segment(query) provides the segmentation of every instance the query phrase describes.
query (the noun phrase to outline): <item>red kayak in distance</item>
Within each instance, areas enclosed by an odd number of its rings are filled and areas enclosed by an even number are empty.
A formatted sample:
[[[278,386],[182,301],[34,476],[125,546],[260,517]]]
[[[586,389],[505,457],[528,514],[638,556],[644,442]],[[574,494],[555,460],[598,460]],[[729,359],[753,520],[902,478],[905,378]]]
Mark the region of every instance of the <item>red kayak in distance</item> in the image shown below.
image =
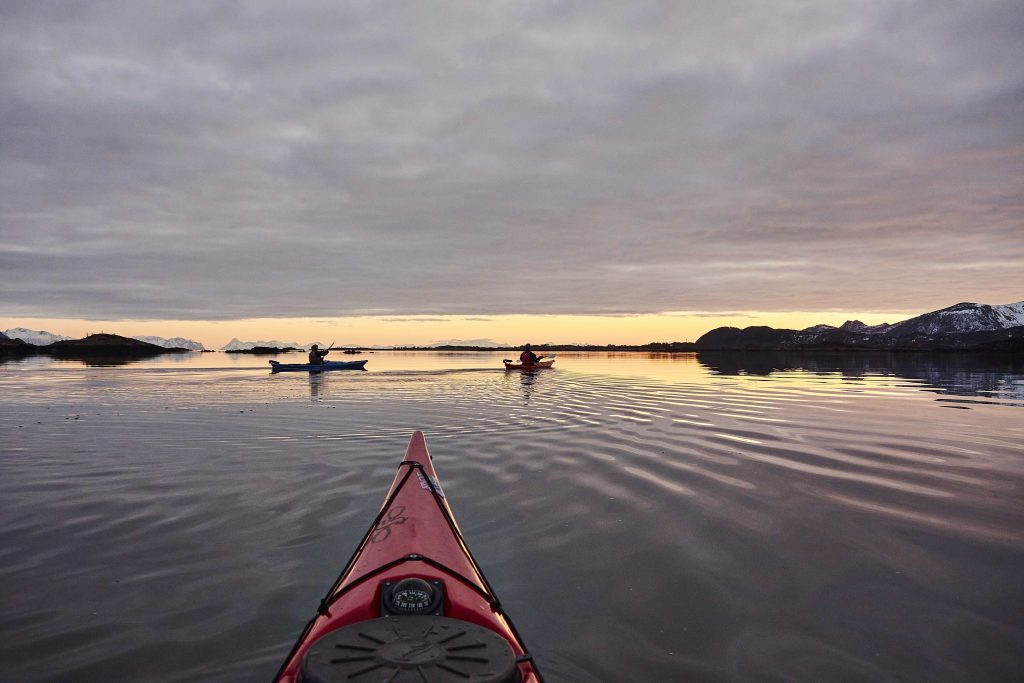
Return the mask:
[[[437,478],[422,432],[414,433],[381,510],[338,579],[322,601],[315,617],[308,623],[275,678],[276,683],[451,683],[462,680],[477,683],[541,683],[542,677],[525,646],[466,545]]]
[[[531,365],[527,365],[506,359],[503,362],[506,369],[539,369],[550,368],[553,366],[554,360],[544,361],[539,361],[538,363]]]

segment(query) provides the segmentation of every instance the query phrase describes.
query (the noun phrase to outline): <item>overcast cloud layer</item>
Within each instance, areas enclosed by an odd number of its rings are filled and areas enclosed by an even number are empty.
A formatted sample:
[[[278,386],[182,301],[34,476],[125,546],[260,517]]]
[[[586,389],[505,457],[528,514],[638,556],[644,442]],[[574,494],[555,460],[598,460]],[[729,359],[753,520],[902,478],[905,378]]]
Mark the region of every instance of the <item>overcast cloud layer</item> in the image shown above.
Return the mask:
[[[202,319],[355,314],[623,313],[674,310],[929,310],[964,299],[1000,304],[1024,298],[1024,7],[1013,1],[829,1],[341,3],[337,2],[4,2],[0,9],[0,313],[9,316]]]

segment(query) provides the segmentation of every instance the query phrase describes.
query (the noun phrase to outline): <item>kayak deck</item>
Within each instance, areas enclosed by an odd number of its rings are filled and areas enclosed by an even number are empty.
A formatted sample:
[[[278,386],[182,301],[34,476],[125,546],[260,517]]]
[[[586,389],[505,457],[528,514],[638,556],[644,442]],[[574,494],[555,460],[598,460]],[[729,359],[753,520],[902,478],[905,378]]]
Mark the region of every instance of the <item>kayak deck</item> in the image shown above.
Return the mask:
[[[323,599],[317,614],[308,624],[275,679],[278,683],[304,683],[311,681],[425,681],[477,680],[498,683],[538,683],[542,680],[533,660],[465,543],[434,470],[422,433],[415,431],[381,509],[348,564]],[[422,592],[399,590],[418,581],[424,585]],[[400,597],[399,593],[421,596],[423,604]],[[472,668],[486,664],[486,671]],[[339,648],[347,656],[339,658]]]
[[[329,361],[322,364],[287,364],[272,360],[270,360],[271,372],[298,371],[305,371],[318,372],[326,370],[362,370],[368,361],[364,360],[354,361]]]
[[[526,365],[505,359],[503,362],[506,369],[537,369],[550,368],[553,366],[554,360],[546,361],[539,361],[538,363],[531,365]]]

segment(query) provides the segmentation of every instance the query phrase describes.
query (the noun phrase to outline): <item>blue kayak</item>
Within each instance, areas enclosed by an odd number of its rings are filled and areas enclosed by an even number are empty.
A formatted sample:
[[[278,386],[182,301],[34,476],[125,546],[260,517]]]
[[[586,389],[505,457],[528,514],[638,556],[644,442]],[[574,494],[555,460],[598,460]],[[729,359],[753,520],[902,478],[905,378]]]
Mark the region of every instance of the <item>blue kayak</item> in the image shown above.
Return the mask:
[[[338,361],[328,361],[321,364],[287,364],[272,360],[270,362],[272,372],[297,371],[303,371],[318,372],[328,370],[363,370],[365,365],[369,361],[363,360],[346,362]]]

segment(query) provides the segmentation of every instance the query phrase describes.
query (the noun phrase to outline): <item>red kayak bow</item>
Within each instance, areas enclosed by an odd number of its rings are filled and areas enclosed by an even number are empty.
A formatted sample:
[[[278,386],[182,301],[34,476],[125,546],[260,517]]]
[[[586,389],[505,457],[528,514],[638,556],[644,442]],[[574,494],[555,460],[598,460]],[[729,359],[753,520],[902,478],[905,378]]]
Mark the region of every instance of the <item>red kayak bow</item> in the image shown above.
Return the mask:
[[[321,603],[316,616],[307,625],[274,680],[278,683],[378,683],[449,683],[462,680],[477,683],[540,683],[542,679],[531,656],[467,547],[439,483],[422,432],[414,433],[380,512],[343,571]]]

